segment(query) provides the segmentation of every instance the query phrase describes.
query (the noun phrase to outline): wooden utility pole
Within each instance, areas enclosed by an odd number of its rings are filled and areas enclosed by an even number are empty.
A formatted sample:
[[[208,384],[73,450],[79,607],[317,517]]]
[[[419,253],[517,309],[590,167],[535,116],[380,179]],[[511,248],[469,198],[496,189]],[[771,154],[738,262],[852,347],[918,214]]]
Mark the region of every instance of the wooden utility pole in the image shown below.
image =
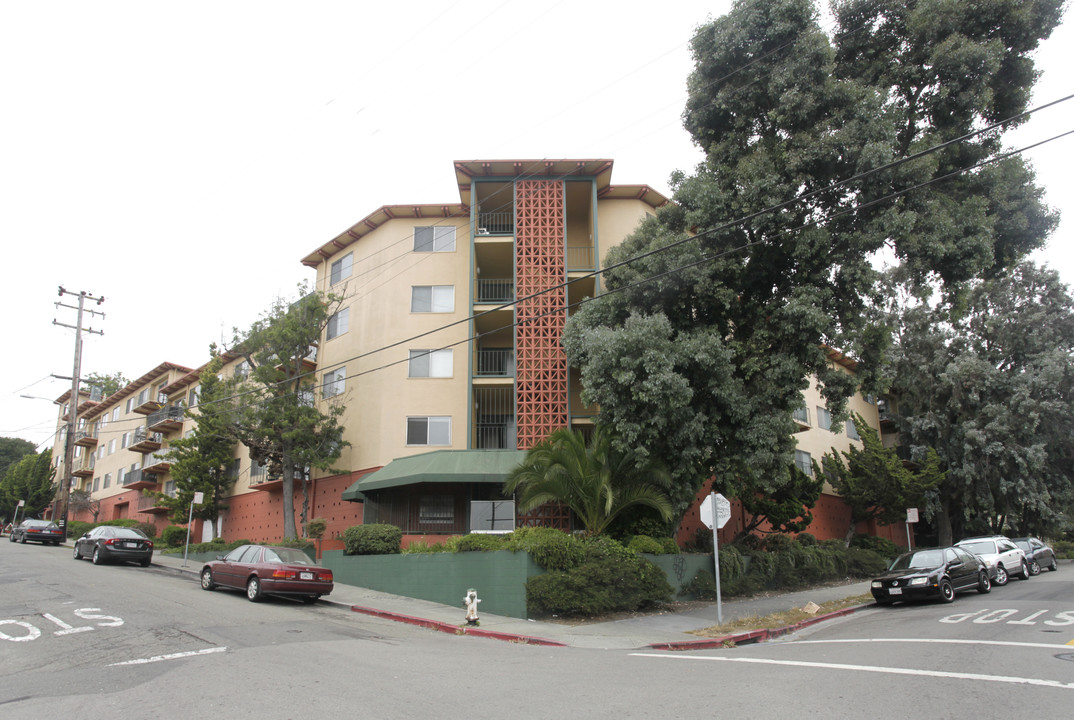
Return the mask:
[[[63,532],[63,540],[67,540],[68,503],[72,479],[74,445],[78,414],[82,340],[82,324],[84,312],[105,317],[103,312],[83,309],[86,299],[95,300],[98,305],[104,303],[104,297],[97,298],[86,292],[75,293],[65,290],[64,286],[59,286],[59,296],[70,295],[78,295],[78,306],[68,305],[61,302],[54,303],[57,308],[63,307],[77,310],[77,319],[75,327],[54,320],[52,324],[75,329],[75,346],[72,377],[72,389],[67,421],[63,470],[63,475],[60,479],[52,516],[55,520],[58,514],[61,519],[59,524]],[[103,335],[103,331],[87,328],[85,332]]]

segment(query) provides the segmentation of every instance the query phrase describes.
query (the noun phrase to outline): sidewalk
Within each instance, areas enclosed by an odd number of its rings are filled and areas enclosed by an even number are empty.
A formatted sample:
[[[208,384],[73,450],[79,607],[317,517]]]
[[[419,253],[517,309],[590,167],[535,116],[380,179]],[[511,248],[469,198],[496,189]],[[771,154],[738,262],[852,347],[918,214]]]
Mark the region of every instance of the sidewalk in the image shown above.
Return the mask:
[[[723,646],[731,641],[737,644],[759,642],[791,632],[824,619],[852,613],[856,608],[816,617],[799,625],[770,631],[763,630],[741,633],[721,638],[703,638],[687,633],[716,624],[717,611],[715,602],[698,609],[685,612],[647,615],[626,619],[577,625],[512,618],[482,613],[478,627],[466,627],[463,603],[456,607],[381,592],[336,582],[332,593],[318,601],[344,607],[355,612],[429,628],[443,632],[550,646],[565,646],[596,649],[700,649]],[[869,582],[818,588],[773,596],[723,601],[722,614],[725,623],[751,616],[763,616],[802,607],[811,601],[818,603],[869,593]],[[154,566],[185,575],[196,581],[202,564],[191,559],[184,568],[182,556],[157,554],[152,558]]]

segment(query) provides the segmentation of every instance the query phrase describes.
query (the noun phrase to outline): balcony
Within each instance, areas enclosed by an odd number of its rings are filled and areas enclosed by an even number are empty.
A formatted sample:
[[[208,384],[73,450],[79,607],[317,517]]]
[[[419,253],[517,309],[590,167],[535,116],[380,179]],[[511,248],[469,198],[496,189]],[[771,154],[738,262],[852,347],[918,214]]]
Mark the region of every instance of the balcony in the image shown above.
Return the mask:
[[[173,405],[161,409],[149,415],[146,425],[147,430],[163,433],[171,432],[182,428],[184,416],[184,407]]]
[[[143,495],[139,497],[134,512],[148,514],[163,514],[171,512],[171,509],[161,504],[161,500],[156,495]]]
[[[511,378],[515,377],[515,357],[513,348],[478,348],[474,373],[474,377],[488,377]]]
[[[145,426],[136,429],[133,439],[132,444],[128,446],[129,450],[140,453],[152,452],[160,449],[163,439],[162,433],[156,432],[149,432]]]
[[[72,471],[72,475],[79,478],[91,478],[94,474],[94,468],[92,464],[87,467],[80,467]]]
[[[252,475],[249,483],[251,489],[262,491],[271,491],[283,489],[283,477],[279,475],[274,476],[270,476],[265,472],[261,472],[254,475]],[[304,473],[301,471],[293,471],[293,479],[301,482],[304,478]]]
[[[513,302],[515,298],[514,281],[507,277],[506,279],[477,279],[475,303],[506,303]]]
[[[160,454],[154,453],[148,453],[144,458],[142,472],[153,474],[164,474],[170,472],[170,460]]]
[[[568,271],[591,271],[596,269],[594,250],[592,246],[568,246],[566,249],[566,263]]]
[[[143,489],[156,487],[158,483],[158,479],[152,474],[142,469],[129,471],[124,477],[122,485],[125,489]]]
[[[153,398],[147,390],[140,393],[131,411],[145,415],[151,414],[161,409],[164,405],[166,401],[166,397],[162,392]]]
[[[476,236],[497,235],[514,235],[514,220],[512,211],[504,212],[478,212]]]
[[[81,429],[76,431],[74,442],[75,446],[88,447],[94,447],[98,444],[97,431],[95,427],[91,429]]]

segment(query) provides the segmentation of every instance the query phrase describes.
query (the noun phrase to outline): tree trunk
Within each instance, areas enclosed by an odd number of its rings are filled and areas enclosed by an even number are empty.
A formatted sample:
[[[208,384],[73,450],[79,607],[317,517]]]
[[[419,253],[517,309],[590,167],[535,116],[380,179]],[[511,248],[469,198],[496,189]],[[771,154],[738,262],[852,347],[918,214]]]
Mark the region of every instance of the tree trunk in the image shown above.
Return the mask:
[[[295,521],[293,469],[294,464],[291,458],[290,448],[285,446],[282,455],[281,470],[283,474],[282,481],[284,528],[284,539],[297,537]]]
[[[945,546],[953,544],[953,536],[949,505],[947,502],[942,502],[940,509],[936,516],[938,537],[938,542],[940,546]]]
[[[845,539],[845,547],[849,548],[852,540],[855,533],[856,525],[857,524],[856,520],[852,517],[849,522],[847,532],[846,530],[844,541]]]

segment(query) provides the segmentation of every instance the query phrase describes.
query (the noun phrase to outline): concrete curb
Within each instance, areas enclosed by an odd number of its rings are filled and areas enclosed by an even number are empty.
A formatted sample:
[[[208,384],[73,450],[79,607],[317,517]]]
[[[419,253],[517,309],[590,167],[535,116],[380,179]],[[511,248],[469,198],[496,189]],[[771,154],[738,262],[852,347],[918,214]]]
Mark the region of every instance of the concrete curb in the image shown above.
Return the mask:
[[[861,609],[871,607],[873,603],[867,603],[851,608],[847,608],[811,618],[791,625],[778,628],[753,630],[715,638],[708,638],[695,641],[686,641],[667,643],[655,643],[648,646],[652,650],[680,651],[719,648],[760,643],[786,635],[827,620],[849,615]]]

